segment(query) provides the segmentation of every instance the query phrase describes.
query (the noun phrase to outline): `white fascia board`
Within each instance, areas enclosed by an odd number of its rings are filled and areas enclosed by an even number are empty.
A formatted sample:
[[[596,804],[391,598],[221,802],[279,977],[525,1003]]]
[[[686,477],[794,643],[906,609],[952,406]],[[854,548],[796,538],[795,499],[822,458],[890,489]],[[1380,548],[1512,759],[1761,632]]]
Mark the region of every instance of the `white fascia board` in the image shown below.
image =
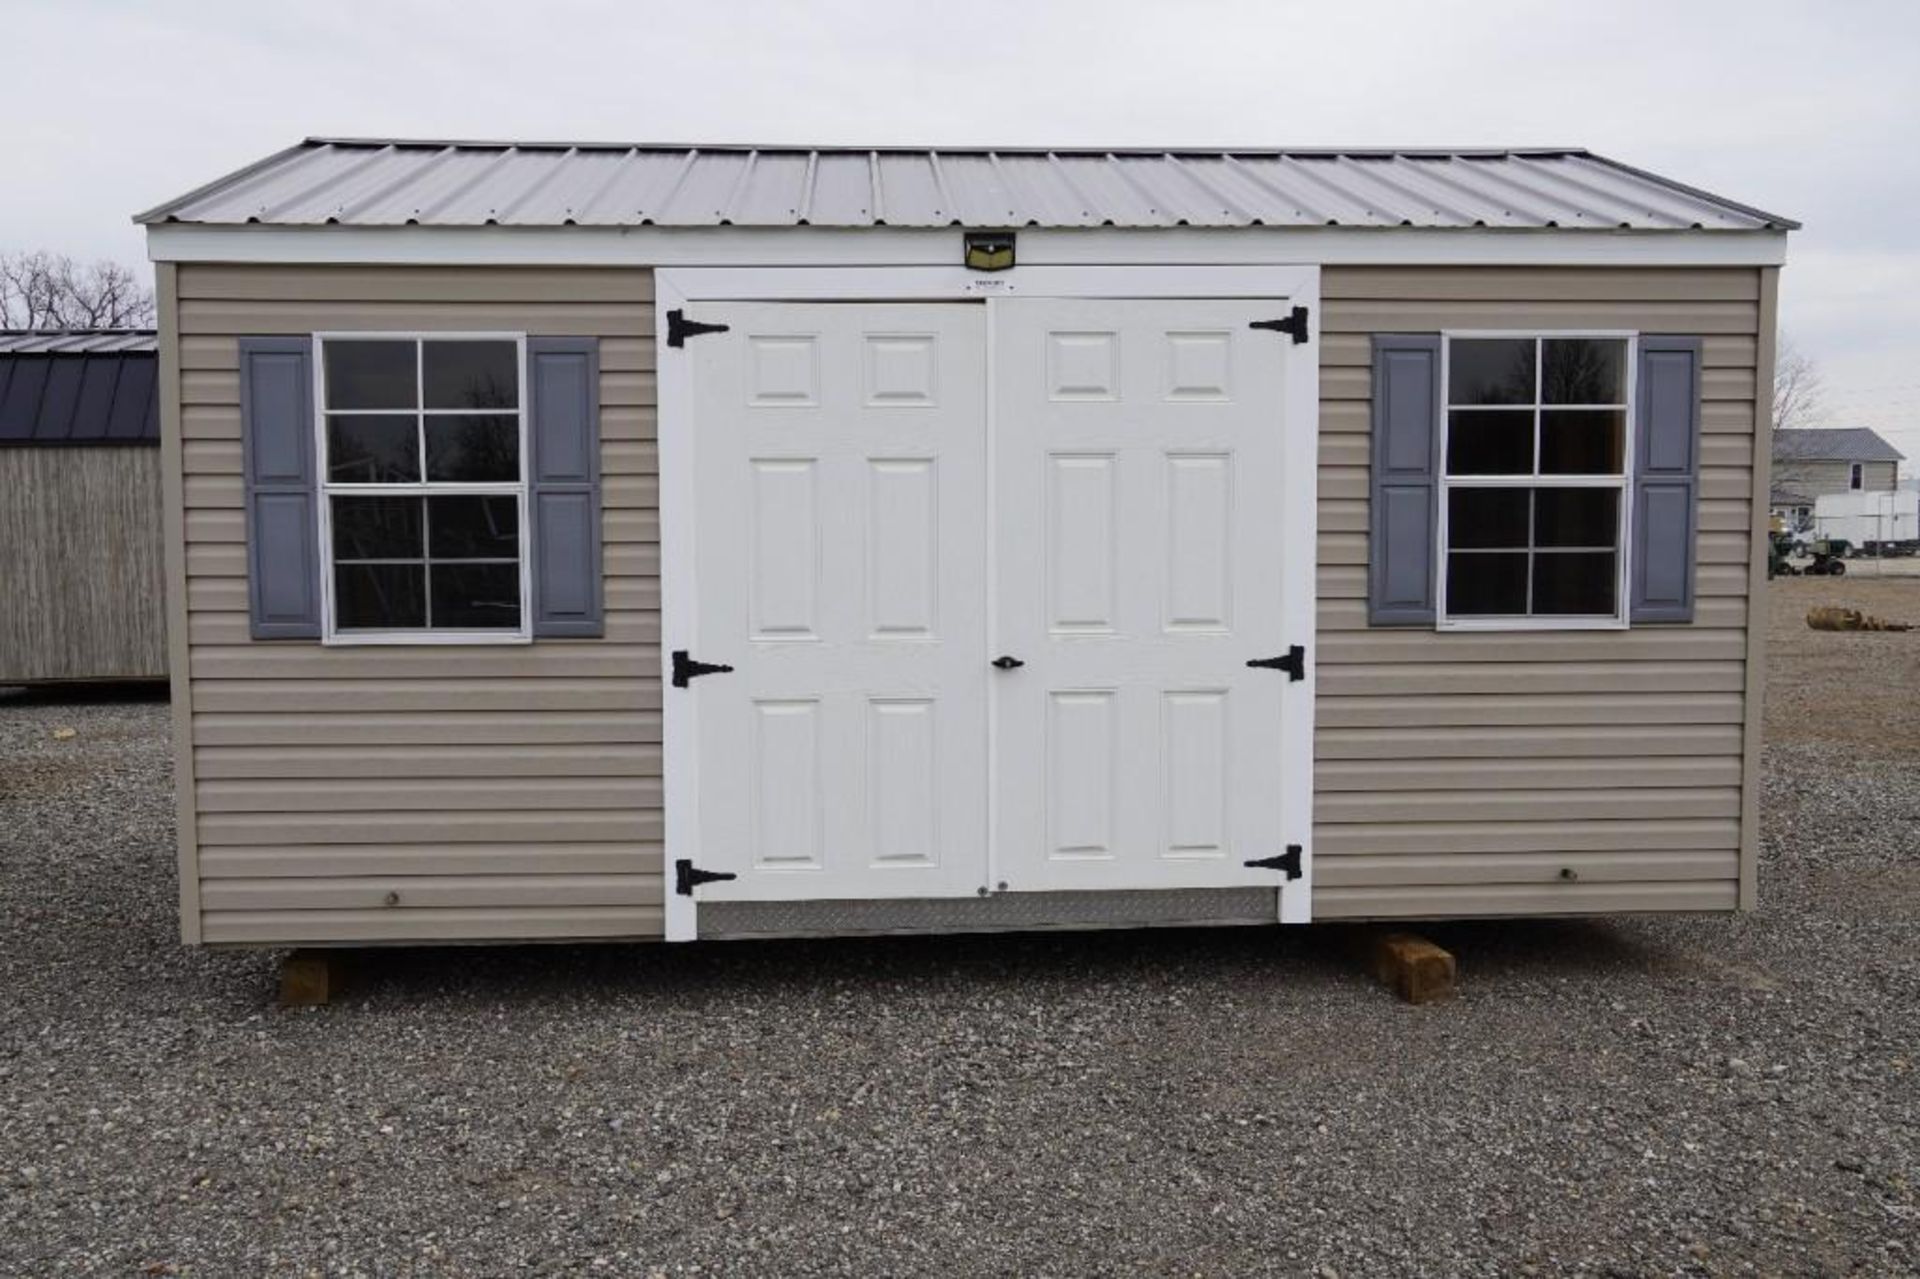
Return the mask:
[[[148,255],[153,262],[543,266],[955,266],[962,257],[962,229],[769,227],[745,228],[214,226],[163,223],[148,227]],[[1397,228],[1385,229],[1245,227],[1141,229],[1026,229],[1017,231],[1020,265],[1205,265],[1268,264],[1355,265],[1737,267],[1777,266],[1785,262],[1785,231],[1638,231]]]

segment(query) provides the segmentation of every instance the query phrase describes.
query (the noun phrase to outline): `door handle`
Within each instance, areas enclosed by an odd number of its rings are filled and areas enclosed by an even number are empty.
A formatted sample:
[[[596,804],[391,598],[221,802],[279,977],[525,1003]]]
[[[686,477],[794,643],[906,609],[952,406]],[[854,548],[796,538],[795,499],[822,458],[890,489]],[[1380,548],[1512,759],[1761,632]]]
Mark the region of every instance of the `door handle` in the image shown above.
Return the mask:
[[[1003,671],[1009,671],[1025,666],[1025,661],[1009,655],[1002,655],[991,662],[992,666]]]

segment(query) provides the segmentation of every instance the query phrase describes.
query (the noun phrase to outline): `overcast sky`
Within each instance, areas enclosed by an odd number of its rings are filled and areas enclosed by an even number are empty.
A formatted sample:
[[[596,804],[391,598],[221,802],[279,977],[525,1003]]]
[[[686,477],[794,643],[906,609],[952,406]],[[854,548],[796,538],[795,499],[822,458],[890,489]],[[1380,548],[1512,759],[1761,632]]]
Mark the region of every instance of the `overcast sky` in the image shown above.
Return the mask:
[[[388,0],[292,5],[249,0],[135,3],[105,0],[0,0],[12,114],[1,138],[0,250],[39,248],[142,262],[145,249],[129,215],[307,135],[697,142],[1187,145],[1581,145],[1808,224],[1790,240],[1782,326],[1824,371],[1828,425],[1873,425],[1920,465],[1920,162],[1920,3],[1909,0],[1828,0],[1824,3],[1605,0],[1370,3],[982,0],[720,0],[591,4],[559,0]]]

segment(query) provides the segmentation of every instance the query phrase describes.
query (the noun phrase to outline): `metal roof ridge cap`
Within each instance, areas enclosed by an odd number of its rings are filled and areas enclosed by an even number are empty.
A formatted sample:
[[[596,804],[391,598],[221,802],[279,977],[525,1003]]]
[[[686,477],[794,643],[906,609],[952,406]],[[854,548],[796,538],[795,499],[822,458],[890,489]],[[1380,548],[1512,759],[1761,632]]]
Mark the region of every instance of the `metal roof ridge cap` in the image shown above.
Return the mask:
[[[1759,208],[1719,196],[1704,190],[1626,163],[1600,153],[1588,152],[1586,156],[1596,163],[1614,168],[1675,191],[1746,214],[1768,224],[1770,228],[1789,231],[1803,229],[1803,223]]]
[[[1187,145],[1131,146],[1043,143],[1007,145],[976,143],[946,145],[850,143],[771,143],[764,140],[719,142],[451,139],[388,137],[308,136],[295,148],[324,146],[366,148],[385,147],[432,149],[447,147],[482,149],[648,151],[674,152],[696,150],[709,152],[848,153],[880,152],[887,154],[1002,154],[1100,156],[1118,154],[1142,156],[1166,155],[1331,156],[1385,157],[1398,155],[1502,157],[1513,156],[1598,156],[1585,146],[1416,146],[1412,145],[1292,146]]]

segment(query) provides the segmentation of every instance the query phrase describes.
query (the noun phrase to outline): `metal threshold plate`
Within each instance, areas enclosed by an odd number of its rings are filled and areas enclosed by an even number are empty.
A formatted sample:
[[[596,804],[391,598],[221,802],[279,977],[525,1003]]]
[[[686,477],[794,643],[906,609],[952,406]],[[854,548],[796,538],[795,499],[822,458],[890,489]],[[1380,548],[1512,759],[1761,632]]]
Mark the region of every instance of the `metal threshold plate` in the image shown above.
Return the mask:
[[[1273,888],[1245,888],[1126,891],[1002,893],[981,898],[842,900],[763,902],[702,902],[698,908],[698,935],[701,939],[1087,928],[1121,928],[1189,925],[1270,924],[1277,922],[1277,890]]]

